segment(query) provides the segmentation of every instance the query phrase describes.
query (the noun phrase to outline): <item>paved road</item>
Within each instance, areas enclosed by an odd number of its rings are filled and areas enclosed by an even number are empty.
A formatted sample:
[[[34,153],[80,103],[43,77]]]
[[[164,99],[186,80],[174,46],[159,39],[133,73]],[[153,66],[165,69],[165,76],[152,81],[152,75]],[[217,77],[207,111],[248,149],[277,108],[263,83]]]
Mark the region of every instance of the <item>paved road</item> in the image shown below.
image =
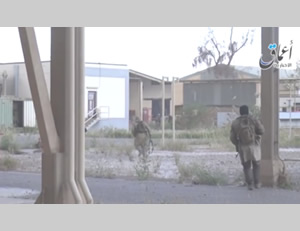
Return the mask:
[[[143,181],[124,179],[113,179],[87,178],[87,183],[89,187],[95,203],[112,204],[159,204],[163,203],[174,204],[300,204],[300,192],[282,189],[262,188],[258,190],[248,191],[245,187],[233,186],[215,186],[178,184],[174,182],[158,181]],[[0,171],[0,203],[32,203],[36,199],[41,187],[41,175],[34,173],[8,172]],[[24,190],[28,193],[24,196],[21,191]],[[19,200],[26,197],[26,200]],[[16,196],[16,200],[11,198]]]

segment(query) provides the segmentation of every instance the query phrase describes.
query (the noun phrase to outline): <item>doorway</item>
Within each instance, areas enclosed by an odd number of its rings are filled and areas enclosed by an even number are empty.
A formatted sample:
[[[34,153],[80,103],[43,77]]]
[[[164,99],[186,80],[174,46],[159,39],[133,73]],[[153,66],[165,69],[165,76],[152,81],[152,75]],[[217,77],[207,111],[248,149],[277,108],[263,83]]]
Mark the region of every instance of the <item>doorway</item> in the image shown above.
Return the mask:
[[[97,112],[97,110],[95,109],[97,106],[97,91],[88,91],[88,116],[89,118],[95,116]]]
[[[13,101],[13,126],[16,127],[22,127],[24,126],[23,122],[24,106],[24,102],[22,101]]]

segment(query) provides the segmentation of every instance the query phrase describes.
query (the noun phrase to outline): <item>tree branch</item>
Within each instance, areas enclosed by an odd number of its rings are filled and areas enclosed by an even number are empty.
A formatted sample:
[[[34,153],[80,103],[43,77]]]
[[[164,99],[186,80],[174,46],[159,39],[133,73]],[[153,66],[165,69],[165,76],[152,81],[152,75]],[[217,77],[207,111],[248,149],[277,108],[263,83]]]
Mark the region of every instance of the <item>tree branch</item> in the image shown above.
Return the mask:
[[[232,53],[229,57],[229,61],[227,65],[229,66],[233,58],[233,57],[235,54],[236,53],[243,47],[245,46],[248,40],[249,33],[249,29],[246,36],[246,37],[244,41],[240,47],[235,50],[234,50],[232,45],[233,45],[232,43],[230,44]],[[233,27],[232,30],[230,31],[233,31]],[[232,37],[232,34],[231,35]]]
[[[214,56],[213,55],[216,65],[219,64],[221,55],[221,53],[216,43],[213,39],[213,37],[211,40],[216,49],[218,53],[218,60],[216,61]]]
[[[204,63],[209,67],[211,62],[214,62],[216,66],[219,64],[226,62],[227,57],[228,61],[227,65],[229,66],[231,63],[235,54],[246,45],[248,41],[250,41],[251,32],[249,29],[245,36],[243,36],[239,48],[238,46],[238,42],[234,40],[233,36],[234,28],[235,27],[231,27],[229,46],[228,46],[226,51],[224,53],[222,44],[217,43],[216,37],[214,36],[213,32],[210,28],[209,31],[209,36],[202,47],[198,47],[199,55],[194,59],[194,63],[193,66],[196,66],[198,62],[199,64]]]
[[[233,58],[234,53],[233,48],[232,40],[233,32],[233,27],[231,27],[230,41],[229,46],[229,51],[231,51],[231,55],[228,51],[228,56],[229,60],[227,64],[228,66],[230,65]]]
[[[249,32],[249,30],[248,30],[245,41],[244,42],[240,47],[240,48],[237,49],[234,53],[238,52],[241,48],[245,46],[248,40]]]
[[[216,60],[215,55],[210,51],[208,51],[208,54],[213,57],[213,59],[216,65],[218,64]]]

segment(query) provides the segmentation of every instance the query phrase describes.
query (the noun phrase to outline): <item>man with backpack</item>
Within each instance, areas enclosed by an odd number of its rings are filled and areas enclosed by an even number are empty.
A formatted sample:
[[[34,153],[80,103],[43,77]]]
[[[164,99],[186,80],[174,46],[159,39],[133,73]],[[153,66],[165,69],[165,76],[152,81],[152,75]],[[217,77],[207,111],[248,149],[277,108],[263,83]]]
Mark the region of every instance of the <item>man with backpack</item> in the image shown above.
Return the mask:
[[[146,123],[145,123],[137,117],[136,116],[135,123],[132,129],[132,134],[134,137],[134,144],[139,153],[139,157],[142,155],[145,159],[151,150],[152,146],[151,133],[149,128]]]
[[[261,137],[264,132],[264,128],[260,121],[249,115],[249,111],[248,106],[244,105],[240,107],[240,116],[234,120],[231,126],[230,138],[231,142],[236,146],[236,150],[239,154],[244,173],[245,179],[249,190],[253,190],[253,180],[255,188],[261,188],[260,179],[260,171],[261,149]]]

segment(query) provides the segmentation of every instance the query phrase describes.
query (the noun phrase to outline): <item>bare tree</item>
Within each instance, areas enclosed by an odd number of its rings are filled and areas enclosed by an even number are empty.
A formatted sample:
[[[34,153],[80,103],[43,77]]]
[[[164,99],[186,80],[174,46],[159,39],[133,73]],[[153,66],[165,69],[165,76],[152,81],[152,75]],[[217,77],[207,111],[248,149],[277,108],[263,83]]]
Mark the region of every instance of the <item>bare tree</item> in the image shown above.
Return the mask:
[[[215,67],[220,64],[224,64],[225,61],[227,61],[226,66],[230,66],[235,54],[239,51],[248,43],[252,44],[253,40],[254,30],[249,29],[245,35],[242,35],[241,41],[238,42],[233,39],[234,28],[232,27],[230,32],[229,43],[226,47],[224,40],[223,44],[219,43],[216,38],[213,30],[209,27],[208,37],[204,44],[204,45],[198,47],[199,55],[194,58],[193,67],[195,67],[199,64],[205,64],[210,67],[213,63]]]

